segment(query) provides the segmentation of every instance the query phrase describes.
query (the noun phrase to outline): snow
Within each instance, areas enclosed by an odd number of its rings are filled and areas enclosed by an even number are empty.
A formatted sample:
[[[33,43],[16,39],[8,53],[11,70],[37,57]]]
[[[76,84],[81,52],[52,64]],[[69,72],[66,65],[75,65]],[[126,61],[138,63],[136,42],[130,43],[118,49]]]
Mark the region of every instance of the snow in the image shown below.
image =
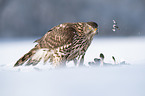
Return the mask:
[[[17,60],[32,48],[35,44],[31,43],[36,40],[31,39],[27,40],[9,40],[4,42],[0,41],[0,71],[0,96],[145,96],[145,57],[144,51],[145,49],[145,37],[126,37],[122,38],[98,38],[94,39],[86,54],[85,59],[85,63],[86,65],[89,61],[93,61],[94,58],[99,57],[99,54],[102,53],[105,55],[105,62],[113,63],[112,56],[116,57],[117,62],[125,61],[131,65],[111,67],[80,67],[82,68],[72,67],[72,62],[67,65],[71,65],[67,68],[53,69],[50,65],[44,65],[40,64],[34,67],[30,66],[31,67],[23,67],[13,68],[13,66]]]

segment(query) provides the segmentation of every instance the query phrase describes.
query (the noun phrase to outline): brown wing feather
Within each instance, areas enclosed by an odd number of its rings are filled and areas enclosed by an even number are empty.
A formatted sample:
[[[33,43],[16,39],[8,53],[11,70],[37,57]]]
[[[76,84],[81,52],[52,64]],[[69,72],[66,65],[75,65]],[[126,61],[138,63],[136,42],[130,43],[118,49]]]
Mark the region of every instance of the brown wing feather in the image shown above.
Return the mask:
[[[42,38],[35,41],[36,42],[38,42],[38,44],[31,50],[18,60],[14,66],[16,66],[14,67],[22,65],[28,60],[29,58],[29,60],[26,65],[35,65],[41,60],[32,60],[32,58],[31,57],[36,53],[37,49],[45,48],[52,49],[60,47],[64,45],[72,43],[73,39],[74,36],[76,31],[72,26],[71,24],[66,24],[64,28],[63,24],[62,23],[62,25],[63,27],[58,26],[54,27],[45,34]]]
[[[76,31],[72,26],[73,25],[68,24],[63,26],[66,26],[64,27],[57,26],[53,28],[44,35],[41,39],[37,40],[38,44],[37,46],[39,46],[41,48],[46,48],[50,49],[57,48],[64,45],[71,43],[72,43],[74,35]]]

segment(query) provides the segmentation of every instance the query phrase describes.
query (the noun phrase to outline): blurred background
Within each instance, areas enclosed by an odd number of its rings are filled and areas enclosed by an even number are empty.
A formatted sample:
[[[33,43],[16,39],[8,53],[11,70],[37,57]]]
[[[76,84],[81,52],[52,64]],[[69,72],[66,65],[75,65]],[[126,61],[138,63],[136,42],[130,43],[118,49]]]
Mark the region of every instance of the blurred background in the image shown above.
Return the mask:
[[[70,22],[82,22],[93,21],[98,23],[99,25],[99,32],[100,30],[99,36],[144,36],[145,34],[145,0],[0,0],[0,38],[14,38],[19,37],[17,38],[26,37],[40,37],[44,35],[49,29],[61,23]],[[115,32],[112,31],[113,19],[116,20],[120,29]]]

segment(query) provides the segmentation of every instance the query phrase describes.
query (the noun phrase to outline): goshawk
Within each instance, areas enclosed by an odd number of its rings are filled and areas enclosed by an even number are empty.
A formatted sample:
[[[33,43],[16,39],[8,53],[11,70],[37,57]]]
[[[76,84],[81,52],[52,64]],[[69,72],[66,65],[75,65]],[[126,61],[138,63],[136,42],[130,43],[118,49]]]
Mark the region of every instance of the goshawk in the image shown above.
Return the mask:
[[[41,60],[44,60],[44,63],[48,62],[52,64],[57,67],[58,66],[65,65],[66,63],[67,62],[73,60],[76,65],[82,65],[84,61],[84,56],[86,51],[90,45],[94,35],[99,32],[97,30],[98,26],[97,23],[93,22],[78,22],[76,23],[64,23],[54,27],[47,32],[42,38],[35,41],[36,43],[37,41],[37,45],[22,57],[18,60],[14,66],[19,66],[24,64],[27,65],[34,65],[38,64]]]

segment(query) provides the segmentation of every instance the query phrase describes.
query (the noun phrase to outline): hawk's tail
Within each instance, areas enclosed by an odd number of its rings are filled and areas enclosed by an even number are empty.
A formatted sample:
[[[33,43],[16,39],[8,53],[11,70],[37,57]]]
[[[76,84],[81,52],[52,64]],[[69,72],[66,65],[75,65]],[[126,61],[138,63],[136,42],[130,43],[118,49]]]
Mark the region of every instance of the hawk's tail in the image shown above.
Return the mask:
[[[32,61],[31,58],[36,52],[37,50],[37,48],[34,48],[32,49],[22,57],[15,63],[14,67],[23,65],[28,59],[30,59],[27,63],[27,65],[30,65],[34,63],[36,64],[36,62],[30,62]],[[37,63],[38,63],[38,62],[37,61]]]

